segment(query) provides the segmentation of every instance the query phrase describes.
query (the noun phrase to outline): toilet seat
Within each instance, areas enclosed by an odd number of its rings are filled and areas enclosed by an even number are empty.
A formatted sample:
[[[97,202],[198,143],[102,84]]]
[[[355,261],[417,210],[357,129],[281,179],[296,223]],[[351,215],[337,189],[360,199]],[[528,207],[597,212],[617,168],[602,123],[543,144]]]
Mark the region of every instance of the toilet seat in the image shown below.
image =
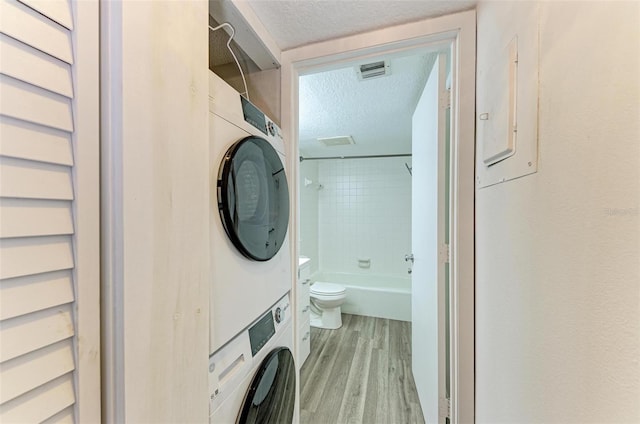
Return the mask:
[[[328,297],[339,297],[344,295],[346,291],[344,287],[338,284],[326,282],[322,282],[318,281],[310,287],[310,293],[314,295],[318,295]]]

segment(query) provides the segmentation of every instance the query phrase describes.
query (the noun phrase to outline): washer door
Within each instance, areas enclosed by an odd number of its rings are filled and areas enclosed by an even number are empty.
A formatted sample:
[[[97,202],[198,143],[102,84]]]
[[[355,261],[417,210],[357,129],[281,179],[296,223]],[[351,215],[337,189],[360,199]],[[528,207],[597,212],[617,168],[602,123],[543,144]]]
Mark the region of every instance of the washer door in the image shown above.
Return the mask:
[[[256,136],[249,136],[237,142],[228,149],[220,167],[218,183],[218,206],[223,225],[228,236],[237,249],[247,258],[258,261],[266,261],[274,257],[281,247],[287,232],[289,217],[289,193],[284,167],[276,151],[268,141]]]
[[[252,424],[256,423],[269,424],[290,424],[293,419],[295,404],[296,381],[294,360],[290,350],[285,347],[279,347],[270,352],[260,366],[249,387],[237,420],[237,424]]]

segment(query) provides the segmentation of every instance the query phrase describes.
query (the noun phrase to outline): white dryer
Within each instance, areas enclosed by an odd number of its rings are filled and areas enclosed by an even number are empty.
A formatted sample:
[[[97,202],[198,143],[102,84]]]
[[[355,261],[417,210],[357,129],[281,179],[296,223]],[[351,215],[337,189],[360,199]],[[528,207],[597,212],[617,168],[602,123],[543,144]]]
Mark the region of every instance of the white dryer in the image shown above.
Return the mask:
[[[214,353],[249,325],[291,289],[291,258],[287,233],[289,221],[289,192],[285,169],[285,148],[280,129],[267,116],[211,71],[209,84],[210,160],[210,242],[211,246],[210,323],[210,354]]]

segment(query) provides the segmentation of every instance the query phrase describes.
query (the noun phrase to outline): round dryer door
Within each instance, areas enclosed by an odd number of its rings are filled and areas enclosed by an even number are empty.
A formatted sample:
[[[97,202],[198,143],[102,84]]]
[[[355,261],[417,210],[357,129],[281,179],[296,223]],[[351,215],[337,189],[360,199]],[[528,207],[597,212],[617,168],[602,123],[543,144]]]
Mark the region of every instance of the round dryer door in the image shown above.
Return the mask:
[[[250,136],[237,142],[228,149],[220,167],[218,185],[218,206],[223,225],[228,236],[237,249],[247,258],[258,261],[266,261],[274,257],[281,247],[286,235],[289,218],[289,193],[284,167],[276,151],[269,142],[260,137]]]
[[[296,383],[294,360],[290,350],[284,346],[270,352],[262,363],[251,383],[245,398],[237,420],[237,424],[253,424],[257,423],[270,424],[290,424],[293,419],[295,405]]]

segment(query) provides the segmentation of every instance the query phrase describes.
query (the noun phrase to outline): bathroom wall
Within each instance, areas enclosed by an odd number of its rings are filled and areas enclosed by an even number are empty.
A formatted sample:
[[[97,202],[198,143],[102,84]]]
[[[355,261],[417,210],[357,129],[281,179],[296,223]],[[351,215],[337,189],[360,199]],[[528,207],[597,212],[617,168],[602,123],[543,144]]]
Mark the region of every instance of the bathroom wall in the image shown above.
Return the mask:
[[[324,186],[318,193],[318,239],[320,267],[323,271],[400,276],[406,277],[407,266],[403,256],[411,251],[411,177],[405,166],[405,162],[411,166],[410,157],[395,158],[322,160],[318,162],[318,182]],[[370,268],[360,268],[357,263],[359,258],[371,260]]]
[[[315,273],[319,267],[318,238],[318,202],[319,196],[318,167],[319,161],[304,161],[300,163],[299,173],[300,179],[299,185],[300,189],[300,205],[299,212],[300,216],[298,222],[300,223],[299,236],[299,243],[300,255],[311,258],[311,272]],[[305,179],[313,183],[305,187]]]
[[[640,423],[640,300],[639,291],[640,271],[640,26],[640,2],[481,2],[478,6],[478,65],[488,62],[501,47],[495,44],[497,32],[509,36],[509,29],[533,25],[539,27],[539,173],[476,191],[476,265],[476,423]],[[523,22],[513,22],[516,16],[534,17]],[[540,7],[540,20],[536,20],[535,6]]]

